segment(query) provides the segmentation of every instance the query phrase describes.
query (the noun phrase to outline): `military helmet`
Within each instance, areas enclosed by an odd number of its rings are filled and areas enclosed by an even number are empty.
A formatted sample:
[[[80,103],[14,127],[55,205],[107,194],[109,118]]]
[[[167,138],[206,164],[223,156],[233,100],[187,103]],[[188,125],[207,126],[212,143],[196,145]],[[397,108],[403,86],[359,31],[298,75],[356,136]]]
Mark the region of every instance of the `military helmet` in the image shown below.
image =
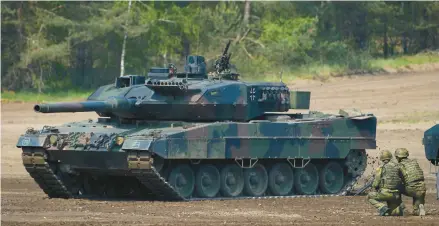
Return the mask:
[[[386,160],[390,160],[392,159],[392,155],[390,151],[388,150],[383,150],[380,155],[380,160],[382,161]]]
[[[397,148],[395,151],[395,156],[401,158],[405,158],[409,156],[409,153],[407,149],[405,148]]]

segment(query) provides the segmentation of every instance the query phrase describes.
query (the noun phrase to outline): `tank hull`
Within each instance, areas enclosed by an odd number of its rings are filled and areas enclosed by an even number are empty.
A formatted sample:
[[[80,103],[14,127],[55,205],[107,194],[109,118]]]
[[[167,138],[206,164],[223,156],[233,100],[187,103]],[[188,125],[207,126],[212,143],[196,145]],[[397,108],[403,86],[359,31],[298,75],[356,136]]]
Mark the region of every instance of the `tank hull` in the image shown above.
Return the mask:
[[[367,164],[366,149],[376,149],[376,118],[371,115],[357,117],[328,117],[303,119],[267,120],[244,122],[191,123],[173,122],[161,122],[128,124],[124,125],[104,121],[71,123],[57,127],[47,127],[40,131],[32,130],[21,136],[17,144],[23,151],[23,163],[26,169],[49,197],[60,198],[127,197],[144,199],[174,201],[213,199],[268,198],[281,197],[312,197],[342,195],[347,195],[363,172]]]

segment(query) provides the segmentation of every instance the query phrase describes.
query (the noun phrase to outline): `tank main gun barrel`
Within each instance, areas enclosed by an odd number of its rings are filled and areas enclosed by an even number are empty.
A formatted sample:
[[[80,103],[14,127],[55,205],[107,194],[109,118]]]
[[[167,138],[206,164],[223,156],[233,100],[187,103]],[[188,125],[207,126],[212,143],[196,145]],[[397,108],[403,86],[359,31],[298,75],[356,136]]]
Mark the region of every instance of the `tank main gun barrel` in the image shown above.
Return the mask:
[[[111,98],[105,101],[93,101],[75,102],[71,102],[43,104],[38,104],[34,106],[34,111],[42,113],[50,113],[71,112],[94,112],[92,111],[100,112],[123,111],[129,111],[134,105],[137,99],[115,98]]]

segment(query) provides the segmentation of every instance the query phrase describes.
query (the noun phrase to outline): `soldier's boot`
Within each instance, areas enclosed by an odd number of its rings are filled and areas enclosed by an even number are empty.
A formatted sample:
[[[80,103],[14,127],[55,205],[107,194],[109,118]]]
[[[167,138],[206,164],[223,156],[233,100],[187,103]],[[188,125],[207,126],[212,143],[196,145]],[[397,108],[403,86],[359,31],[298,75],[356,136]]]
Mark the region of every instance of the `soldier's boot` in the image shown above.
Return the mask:
[[[393,216],[402,216],[404,215],[404,211],[405,207],[404,203],[402,203],[396,208],[392,210],[394,211],[391,211],[390,215]]]
[[[379,211],[379,215],[381,216],[385,216],[387,213],[388,215],[389,209],[387,206],[385,206],[381,207],[378,211]]]
[[[425,213],[425,208],[423,204],[420,204],[419,207],[419,216],[425,216],[426,212]]]

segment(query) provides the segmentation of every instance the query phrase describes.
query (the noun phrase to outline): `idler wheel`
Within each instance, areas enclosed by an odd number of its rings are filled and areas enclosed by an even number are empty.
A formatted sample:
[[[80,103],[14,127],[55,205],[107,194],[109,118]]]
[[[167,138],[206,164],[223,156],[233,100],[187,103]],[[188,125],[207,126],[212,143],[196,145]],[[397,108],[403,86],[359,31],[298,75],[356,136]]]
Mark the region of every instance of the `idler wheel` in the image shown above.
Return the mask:
[[[294,181],[294,176],[293,171],[290,165],[286,163],[276,163],[276,164],[272,166],[269,172],[268,179],[269,177],[268,186],[272,194],[280,196],[282,196],[286,195],[290,193],[293,187]]]
[[[221,170],[220,177],[221,183],[221,187],[220,189],[223,196],[230,197],[234,197],[238,196],[242,193],[244,186],[244,177],[242,169],[237,165],[233,164],[228,164]]]
[[[311,195],[315,194],[318,187],[319,181],[319,175],[317,167],[312,163],[308,163],[304,168],[300,168],[296,170],[295,175],[295,182],[294,180],[295,188],[297,193],[303,195]]]
[[[339,163],[333,161],[328,163],[320,170],[320,181],[319,186],[322,192],[326,193],[327,194],[335,194],[339,192],[343,187],[344,181],[344,174],[343,169]]]
[[[182,197],[187,198],[191,196],[194,190],[195,178],[194,173],[192,169],[189,165],[181,164],[183,165],[179,165],[173,169],[172,170],[169,175],[169,182],[174,188]]]
[[[202,165],[199,169],[196,176],[196,183],[195,187],[197,195],[204,198],[211,198],[216,196],[220,189],[220,174],[217,168],[213,165],[208,164],[210,165]]]
[[[245,192],[247,195],[254,196],[262,196],[265,192],[267,188],[268,184],[268,176],[267,172],[265,168],[262,164],[255,164],[253,168],[245,169],[244,172],[244,176]]]
[[[345,166],[346,165],[348,169],[348,172],[352,174],[353,177],[359,176],[363,173],[367,166],[367,156],[365,150],[351,150],[346,158]]]

